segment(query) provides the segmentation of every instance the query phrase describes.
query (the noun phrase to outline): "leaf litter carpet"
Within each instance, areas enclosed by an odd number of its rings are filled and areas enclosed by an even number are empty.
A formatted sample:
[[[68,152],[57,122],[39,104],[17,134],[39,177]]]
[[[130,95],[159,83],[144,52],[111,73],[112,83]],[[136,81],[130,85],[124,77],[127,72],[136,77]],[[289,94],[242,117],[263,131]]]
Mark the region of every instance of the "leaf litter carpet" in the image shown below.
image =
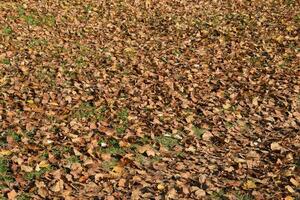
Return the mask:
[[[116,0],[89,0],[39,1],[27,0],[10,1],[0,1],[0,199],[7,199],[182,199],[262,199],[276,199],[295,200],[300,198],[300,119],[299,48],[300,6],[297,0],[180,1],[176,0]]]

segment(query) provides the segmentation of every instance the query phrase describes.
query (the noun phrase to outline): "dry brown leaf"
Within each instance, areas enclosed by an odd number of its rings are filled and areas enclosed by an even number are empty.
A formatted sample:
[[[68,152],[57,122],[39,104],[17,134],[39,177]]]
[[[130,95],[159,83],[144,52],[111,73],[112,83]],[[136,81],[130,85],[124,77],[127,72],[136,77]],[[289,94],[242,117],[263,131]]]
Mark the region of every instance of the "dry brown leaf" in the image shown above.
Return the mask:
[[[167,196],[168,198],[173,199],[177,199],[178,198],[178,194],[176,190],[177,189],[172,188],[172,189],[168,191]]]
[[[203,132],[202,139],[205,141],[210,141],[210,140],[213,136],[213,134],[211,132],[207,131],[204,133]]]
[[[12,154],[13,152],[9,150],[0,150],[0,156],[8,156]]]
[[[255,181],[254,183],[252,180],[248,180],[243,184],[243,188],[246,190],[255,189],[256,187]]]
[[[206,193],[203,189],[199,189],[195,191],[195,194],[197,198],[202,198],[206,196]]]
[[[27,172],[32,172],[33,170],[33,168],[29,166],[23,165],[21,165],[21,170]]]
[[[11,200],[15,200],[17,196],[17,194],[15,190],[13,190],[7,193],[7,195],[8,199]]]
[[[115,177],[119,177],[123,175],[124,171],[124,167],[118,165],[114,167],[113,168],[111,172],[110,170],[110,174]]]
[[[140,198],[141,193],[140,190],[136,189],[135,188],[132,192],[131,197],[132,200],[139,200]]]
[[[299,182],[295,179],[293,178],[291,178],[290,181],[293,185],[297,187],[300,186]]]
[[[63,180],[60,180],[56,182],[50,189],[54,192],[59,192],[63,190],[64,182]]]
[[[295,199],[291,196],[286,196],[284,200],[293,200]]]
[[[276,142],[275,142],[271,143],[271,144],[270,148],[271,146],[271,150],[276,151],[283,149],[282,148],[280,144]]]
[[[118,186],[121,187],[125,187],[126,181],[126,179],[120,179],[118,183]]]
[[[107,195],[106,200],[114,200],[115,199],[114,196],[110,196],[112,195],[108,196]]]
[[[155,156],[156,153],[155,152],[153,148],[151,147],[153,146],[151,146],[147,144],[148,145],[141,146],[137,148],[138,152],[142,154],[146,152],[147,155],[150,156]]]
[[[295,193],[295,190],[289,185],[285,186],[285,188],[291,193]]]
[[[160,190],[164,190],[165,189],[165,185],[162,183],[161,183],[157,185],[157,189]]]

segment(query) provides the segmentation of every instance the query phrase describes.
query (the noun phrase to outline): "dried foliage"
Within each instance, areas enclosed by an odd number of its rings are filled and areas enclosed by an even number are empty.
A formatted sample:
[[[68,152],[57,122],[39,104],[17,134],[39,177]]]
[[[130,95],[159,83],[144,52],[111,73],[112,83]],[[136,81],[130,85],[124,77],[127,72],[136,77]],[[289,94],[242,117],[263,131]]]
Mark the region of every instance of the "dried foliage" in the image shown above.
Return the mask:
[[[155,199],[281,199],[300,199],[300,94],[299,71],[300,57],[299,47],[300,7],[298,0],[209,0],[205,1],[153,0],[110,0],[12,1],[0,1],[0,199]]]

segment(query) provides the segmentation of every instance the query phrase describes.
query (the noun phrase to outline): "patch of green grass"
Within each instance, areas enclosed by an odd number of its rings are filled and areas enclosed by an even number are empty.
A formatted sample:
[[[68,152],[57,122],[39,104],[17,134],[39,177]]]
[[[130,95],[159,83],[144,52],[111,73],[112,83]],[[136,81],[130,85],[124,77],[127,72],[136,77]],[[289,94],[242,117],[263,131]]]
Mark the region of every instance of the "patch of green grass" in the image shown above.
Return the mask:
[[[11,136],[15,142],[17,142],[21,141],[21,136],[14,131],[10,129],[7,130],[1,133],[0,138],[0,146],[5,146],[7,143],[6,137],[9,136]]]
[[[80,158],[78,156],[74,155],[73,155],[69,157],[68,156],[67,161],[70,163],[79,163],[80,162]]]
[[[185,158],[186,157],[185,152],[181,152],[183,151],[176,153],[176,156],[181,158]]]
[[[43,152],[41,156],[40,154],[40,158],[42,159],[46,159],[44,160],[48,159],[49,155],[48,152]]]
[[[32,26],[36,26],[43,25],[50,26],[50,27],[55,25],[56,21],[55,17],[53,15],[49,14],[48,14],[44,16],[39,16],[38,13],[34,12],[29,12],[31,13],[26,14],[26,11],[23,6],[20,6],[16,9],[18,9],[18,16],[24,20],[28,25]]]
[[[120,126],[116,127],[116,130],[117,134],[122,135],[120,134],[124,134],[127,128],[128,127],[123,126]]]
[[[32,199],[30,195],[27,193],[24,193],[20,194],[17,198],[17,200],[28,200]]]
[[[35,15],[31,14],[23,16],[24,19],[27,24],[31,26],[37,26],[41,24],[41,22],[39,18]]]
[[[168,136],[160,136],[156,138],[157,142],[167,148],[170,149],[172,148],[179,143],[178,139]]]
[[[7,173],[9,169],[8,165],[8,161],[5,159],[1,157],[0,158],[0,174],[2,175]]]
[[[236,196],[237,200],[254,200],[254,197],[252,195],[248,194],[246,194],[238,193]]]
[[[9,26],[5,26],[2,31],[3,34],[6,35],[11,35],[13,32],[12,28]]]
[[[32,39],[28,44],[28,46],[32,48],[38,46],[44,46],[48,44],[48,41],[44,39],[34,38],[36,39]]]
[[[43,24],[44,24],[51,27],[54,26],[55,26],[56,22],[56,18],[52,15],[48,15],[41,18],[43,19],[41,20]]]
[[[102,150],[102,152],[108,153],[114,155],[124,155],[125,153],[124,149],[123,149],[119,147],[109,147]]]
[[[53,153],[55,157],[61,157],[66,153],[71,153],[72,151],[72,147],[67,146],[63,146],[57,147],[58,146],[52,148],[52,153]]]
[[[126,153],[124,149],[121,147],[119,145],[118,141],[114,139],[112,139],[108,141],[108,147],[102,147],[101,146],[100,151],[104,153],[108,153],[112,155],[124,155]],[[100,145],[102,141],[103,143],[103,139],[100,143],[100,140],[99,143]]]
[[[2,185],[0,185],[0,190],[2,190],[8,188],[8,186]],[[0,200],[2,200],[3,197],[0,196]]]
[[[149,137],[145,136],[137,139],[137,143],[142,145],[145,144],[149,144],[151,140]]]
[[[26,180],[33,180],[41,177],[42,175],[51,170],[51,167],[46,167],[48,168],[43,168],[39,170],[41,171],[34,171],[26,173],[24,177]]]
[[[122,109],[118,114],[118,119],[123,121],[127,121],[129,119],[127,119],[129,114],[128,113],[128,109],[124,108],[126,109]]]
[[[199,128],[195,126],[194,125],[192,129],[195,135],[198,139],[201,139],[203,134],[205,133],[205,129]]]
[[[14,141],[18,142],[21,141],[21,136],[14,131],[12,130],[8,130],[7,133],[7,135],[10,135],[14,140]]]
[[[210,196],[212,200],[225,200],[229,199],[225,196],[225,192],[222,190],[221,190],[217,192],[213,192],[211,196]]]
[[[110,159],[112,160],[102,162],[102,165],[101,163],[102,168],[106,171],[111,171],[113,168],[114,167],[118,164],[118,160],[116,159]]]
[[[103,113],[105,112],[105,108],[101,107],[97,108],[94,106],[88,103],[82,103],[73,113],[72,111],[72,116],[78,119],[84,119],[82,118],[89,119],[95,119],[99,121],[101,121],[103,118]]]
[[[75,62],[76,64],[76,66],[81,67],[82,67],[86,66],[87,62],[85,61],[83,57],[78,57],[80,58],[77,58]]]
[[[123,109],[117,113],[117,116],[118,124],[115,125],[116,132],[121,135],[122,134],[124,134],[128,126],[128,115],[129,117],[128,109],[124,108],[126,109]]]
[[[23,6],[21,5],[20,4],[17,8],[18,13],[19,17],[23,17],[25,14],[25,10]]]
[[[2,157],[0,157],[0,182],[2,181],[6,183],[14,182],[14,178],[9,174],[9,161],[6,159]]]
[[[299,23],[300,21],[300,13],[299,13],[294,17],[294,21],[297,23]]]
[[[8,58],[4,58],[1,62],[1,63],[6,65],[10,65],[10,60]]]

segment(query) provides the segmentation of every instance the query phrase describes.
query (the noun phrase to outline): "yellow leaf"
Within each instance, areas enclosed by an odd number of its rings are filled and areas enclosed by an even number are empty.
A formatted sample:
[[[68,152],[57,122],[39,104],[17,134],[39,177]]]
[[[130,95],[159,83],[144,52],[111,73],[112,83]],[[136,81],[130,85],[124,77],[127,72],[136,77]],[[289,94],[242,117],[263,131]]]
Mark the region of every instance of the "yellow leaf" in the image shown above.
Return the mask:
[[[288,32],[291,32],[295,30],[296,28],[293,26],[287,26],[286,29]]]
[[[123,172],[124,172],[124,168],[122,166],[118,166],[118,165],[114,167],[110,173],[112,175],[118,177],[122,176]]]
[[[246,190],[255,189],[256,188],[256,184],[252,181],[250,180],[246,180],[248,181],[244,183],[243,188]]]
[[[10,191],[7,195],[9,200],[13,200],[16,199],[17,194],[15,190]]]
[[[275,40],[280,43],[283,42],[284,38],[281,34],[280,36],[276,37]]]
[[[284,200],[294,200],[294,198],[290,196],[286,196]]]
[[[49,163],[46,161],[44,160],[40,162],[38,166],[41,168],[45,168],[49,167]]]
[[[258,97],[254,97],[252,100],[252,104],[255,106],[258,106]]]
[[[289,185],[285,186],[285,187],[290,193],[294,193],[296,191]]]
[[[157,189],[160,190],[164,190],[165,188],[165,186],[161,183],[157,185]]]
[[[228,110],[231,106],[231,104],[227,103],[225,104],[223,104],[223,109]]]
[[[0,156],[8,156],[12,154],[12,151],[8,150],[1,150],[0,152]]]
[[[34,104],[34,101],[32,100],[27,100],[27,103],[32,104]]]

